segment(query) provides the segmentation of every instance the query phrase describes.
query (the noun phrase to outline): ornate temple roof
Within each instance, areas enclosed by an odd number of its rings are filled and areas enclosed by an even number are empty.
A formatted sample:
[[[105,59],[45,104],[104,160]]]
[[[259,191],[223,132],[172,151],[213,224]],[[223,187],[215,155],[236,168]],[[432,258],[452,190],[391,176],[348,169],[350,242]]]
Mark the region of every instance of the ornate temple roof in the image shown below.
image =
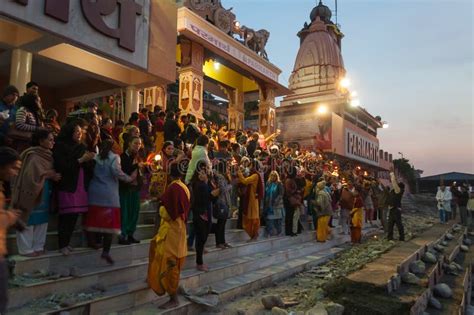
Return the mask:
[[[345,75],[344,65],[339,43],[340,37],[335,31],[332,25],[326,23],[321,20],[321,15],[327,18],[331,17],[318,5],[312,12],[311,17],[315,18],[310,25],[299,33],[301,40],[301,45],[296,58],[293,71],[289,81],[289,88],[298,94],[298,90],[304,89],[303,93],[308,93],[307,89],[314,87],[313,92],[322,92],[336,89],[336,82]]]

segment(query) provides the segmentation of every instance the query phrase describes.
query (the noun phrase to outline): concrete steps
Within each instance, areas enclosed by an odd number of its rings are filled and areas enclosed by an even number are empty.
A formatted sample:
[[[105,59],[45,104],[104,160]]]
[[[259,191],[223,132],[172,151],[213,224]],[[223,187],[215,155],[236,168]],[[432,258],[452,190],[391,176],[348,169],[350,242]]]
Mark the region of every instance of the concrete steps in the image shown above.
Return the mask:
[[[236,297],[261,288],[269,286],[276,282],[285,279],[312,267],[323,263],[334,257],[343,248],[334,247],[323,249],[315,253],[286,261],[286,262],[259,269],[245,274],[225,279],[225,280],[212,284],[212,288],[216,293],[221,303]],[[141,306],[117,312],[111,312],[107,314],[133,315],[162,314],[198,314],[204,312],[205,308],[189,301],[183,298],[180,299],[180,305],[176,308],[168,310],[159,310],[158,306],[166,300],[166,298],[160,298],[155,301]]]
[[[472,279],[472,266],[474,257],[474,253],[472,253],[472,248],[467,252],[462,252],[458,249],[463,243],[464,238],[470,238],[466,232],[462,236],[452,241],[454,246],[451,247],[448,253],[444,258],[445,263],[455,262],[460,265],[463,266],[464,270],[456,275],[443,272],[434,284],[429,287],[431,295],[435,283],[447,283],[453,292],[453,298],[448,299],[437,297],[437,299],[442,303],[442,310],[437,310],[430,306],[426,307],[426,311],[433,315],[444,314],[457,314],[461,315],[466,314],[467,308],[471,303]]]
[[[33,299],[40,298],[56,292],[79,292],[99,283],[106,286],[113,286],[117,284],[132,282],[145,279],[147,273],[149,241],[134,245],[113,247],[111,254],[116,260],[115,266],[108,266],[99,258],[100,252],[87,249],[76,252],[67,257],[56,254],[18,261],[15,270],[16,275],[40,269],[49,270],[68,270],[74,266],[75,270],[75,276],[66,277],[51,281],[44,281],[23,287],[10,289],[10,307],[15,308],[27,303]],[[232,274],[237,270],[248,270],[251,265],[248,261],[260,261],[264,259],[270,260],[266,255],[261,256],[261,252],[277,251],[281,248],[285,248],[287,252],[298,252],[298,248],[292,249],[291,247],[314,239],[314,233],[307,232],[297,237],[285,237],[265,239],[252,243],[244,243],[247,238],[244,231],[236,230],[233,234],[242,239],[234,247],[227,250],[209,249],[209,253],[205,255],[205,261],[216,265],[216,274]],[[200,276],[197,272],[187,271],[183,276],[188,286],[192,287],[201,283]],[[194,270],[195,253],[190,251],[185,267],[190,270]],[[279,253],[279,259],[284,258],[283,254]]]
[[[137,229],[134,236],[138,239],[149,239],[153,237],[154,233],[154,224],[149,224],[145,225],[137,225]],[[46,239],[45,248],[49,251],[53,251],[58,250],[58,231],[48,231]],[[75,248],[85,246],[86,242],[86,239],[82,229],[76,229],[72,235],[70,245]],[[7,246],[9,254],[17,254],[18,252],[16,237],[16,234],[7,234]],[[114,242],[117,243],[117,238],[115,238]]]
[[[63,308],[73,314],[100,314],[138,307],[151,302],[162,302],[165,297],[159,298],[149,289],[145,281],[148,267],[148,243],[127,246],[116,246],[111,253],[117,262],[114,267],[106,266],[100,261],[98,252],[89,250],[74,253],[67,258],[58,255],[42,258],[44,265],[63,267],[76,267],[77,271],[74,277],[67,277],[52,281],[48,281],[10,290],[10,314],[30,314],[27,312],[54,313],[59,309],[44,309],[39,312],[37,307],[32,309],[26,304],[32,300],[44,298],[53,293],[84,292],[99,283],[108,289],[99,297]],[[329,250],[348,241],[349,237],[339,235],[332,240],[323,244],[314,242],[314,232],[306,232],[296,237],[281,237],[265,239],[250,243],[243,242],[235,243],[235,247],[224,250],[212,249],[203,257],[211,270],[206,273],[195,270],[194,253],[189,253],[180,282],[188,288],[195,288],[211,284],[219,293],[219,297],[224,300],[249,290],[266,285],[277,279],[282,279],[303,269],[331,258],[339,249]],[[31,262],[18,262],[17,270],[30,270],[38,265]],[[196,306],[183,303],[184,309],[176,310],[178,315],[186,309],[196,312]],[[228,286],[219,287],[220,283]],[[340,230],[336,229],[334,235]]]
[[[386,314],[394,314],[395,310],[401,314],[422,314],[427,308],[429,300],[433,293],[433,289],[436,284],[443,282],[450,284],[449,278],[453,276],[444,274],[443,265],[459,260],[466,253],[460,253],[460,246],[466,236],[466,228],[454,225],[452,221],[449,225],[438,224],[409,241],[400,244],[374,261],[368,264],[362,269],[348,276],[347,287],[336,298],[346,301],[345,306],[359,313],[366,313],[381,314],[381,308],[385,309]],[[426,269],[423,275],[418,275],[421,281],[419,285],[406,284],[401,281],[401,275],[410,271],[409,264],[421,259],[423,255],[446,239],[447,243],[442,252],[437,254],[437,262],[433,264],[426,264]],[[444,308],[446,301],[443,301],[443,311],[428,310],[429,314],[458,314],[459,305],[463,305],[461,301],[470,291],[466,284],[471,273],[458,276],[458,286],[454,290],[458,297],[449,310]],[[359,292],[361,300],[349,298],[355,287]],[[372,305],[364,305],[367,296],[371,296]],[[455,237],[449,241],[446,236],[448,232]],[[380,289],[380,293],[374,294],[374,289]],[[385,295],[381,292],[385,288]]]

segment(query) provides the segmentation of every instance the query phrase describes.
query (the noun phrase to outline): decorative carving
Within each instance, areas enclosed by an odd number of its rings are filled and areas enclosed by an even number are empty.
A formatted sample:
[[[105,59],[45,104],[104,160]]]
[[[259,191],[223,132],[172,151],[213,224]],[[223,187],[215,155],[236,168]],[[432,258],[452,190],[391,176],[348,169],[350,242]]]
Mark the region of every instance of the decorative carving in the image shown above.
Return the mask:
[[[192,110],[196,112],[198,112],[202,111],[202,80],[203,79],[195,77],[193,81],[193,89]]]
[[[180,108],[184,110],[185,111],[188,109],[189,105],[189,94],[190,86],[189,75],[184,74],[180,74],[180,103]]]

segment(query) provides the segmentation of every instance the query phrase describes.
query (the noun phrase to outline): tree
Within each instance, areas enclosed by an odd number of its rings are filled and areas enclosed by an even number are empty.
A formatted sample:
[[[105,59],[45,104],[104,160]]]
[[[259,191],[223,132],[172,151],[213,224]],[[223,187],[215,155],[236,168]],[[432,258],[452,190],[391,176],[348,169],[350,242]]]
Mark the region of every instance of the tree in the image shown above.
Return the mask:
[[[407,181],[411,192],[415,192],[416,190],[416,181],[418,172],[417,171],[414,167],[414,166],[410,164],[408,159],[404,158],[400,158],[402,159],[397,159],[393,160],[394,167],[398,170],[399,174]]]

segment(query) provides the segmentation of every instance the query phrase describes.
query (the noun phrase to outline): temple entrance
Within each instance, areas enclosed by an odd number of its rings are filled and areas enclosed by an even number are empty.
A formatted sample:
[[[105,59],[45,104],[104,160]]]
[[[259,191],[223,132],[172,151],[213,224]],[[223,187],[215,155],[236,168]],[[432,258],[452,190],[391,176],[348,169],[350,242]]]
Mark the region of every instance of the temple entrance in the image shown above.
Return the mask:
[[[244,103],[250,101],[259,101],[259,116],[257,129],[265,136],[276,132],[275,97],[290,94],[289,90],[278,82],[278,77],[282,71],[268,61],[264,48],[269,35],[262,30],[256,32],[244,26],[240,26],[235,17],[229,10],[225,10],[218,1],[211,7],[201,8],[196,1],[185,1],[184,5],[178,9],[178,36],[177,59],[179,79],[179,107],[183,112],[192,114],[199,119],[203,119],[204,91],[227,100],[228,104],[227,114],[228,130],[242,130],[244,126]],[[242,41],[237,40],[234,36],[242,36]],[[220,16],[210,20],[209,16]],[[263,33],[266,37],[258,39]]]

